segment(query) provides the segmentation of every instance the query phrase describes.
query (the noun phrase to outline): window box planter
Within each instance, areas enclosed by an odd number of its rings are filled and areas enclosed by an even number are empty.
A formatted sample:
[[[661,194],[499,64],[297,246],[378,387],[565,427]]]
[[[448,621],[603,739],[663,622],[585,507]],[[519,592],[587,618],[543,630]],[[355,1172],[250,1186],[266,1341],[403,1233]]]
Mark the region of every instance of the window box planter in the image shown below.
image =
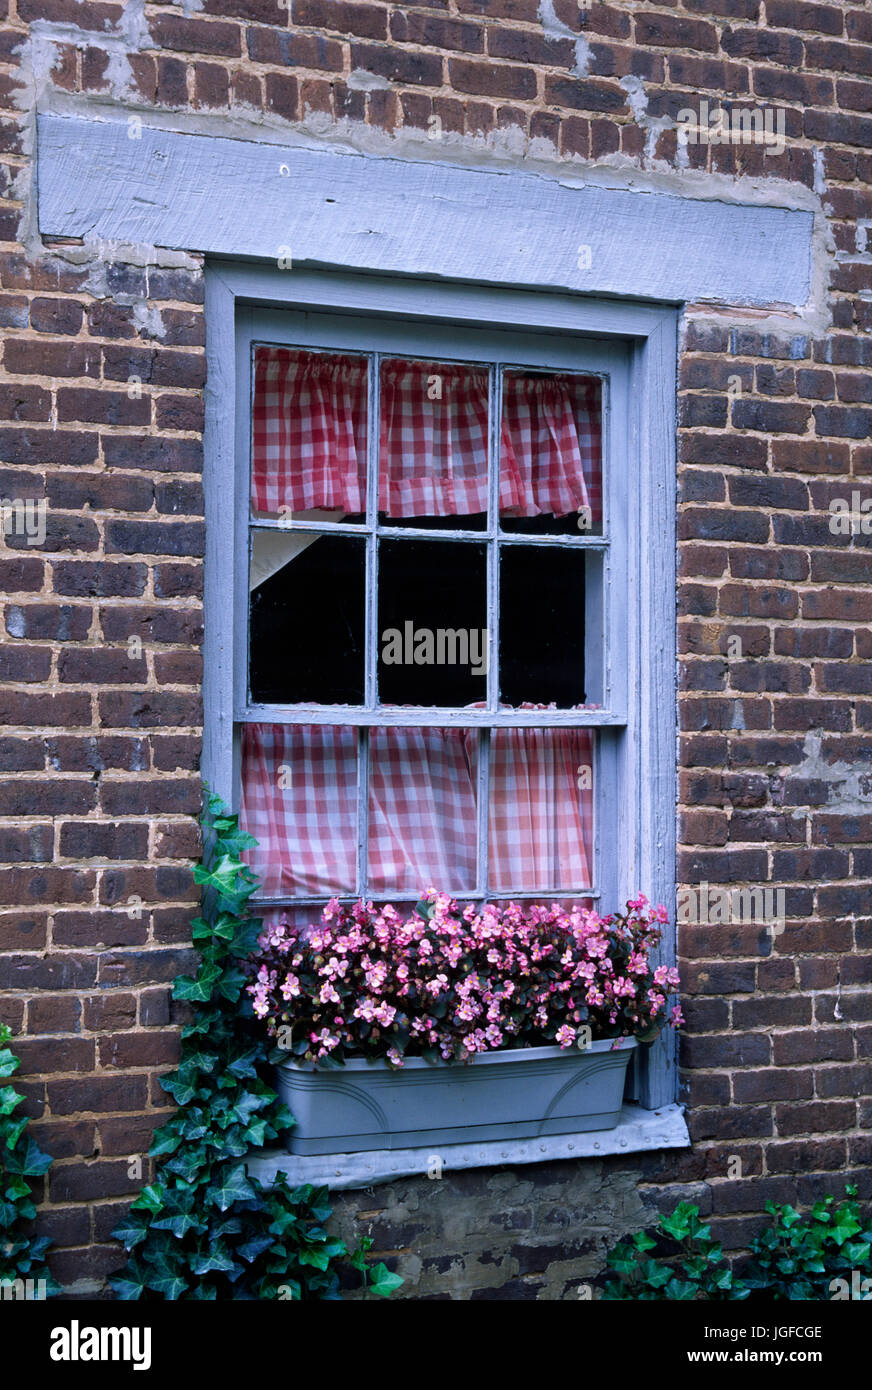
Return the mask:
[[[352,1058],[341,1068],[317,1071],[311,1063],[288,1061],[278,1066],[278,1090],[298,1123],[287,1134],[288,1152],[305,1155],[433,1146],[507,1138],[526,1138],[613,1128],[619,1120],[626,1070],[637,1040],[628,1037],[593,1042],[584,1052],[552,1046],[481,1053],[468,1063],[432,1063],[420,1058],[407,1059],[400,1070],[385,1062]]]

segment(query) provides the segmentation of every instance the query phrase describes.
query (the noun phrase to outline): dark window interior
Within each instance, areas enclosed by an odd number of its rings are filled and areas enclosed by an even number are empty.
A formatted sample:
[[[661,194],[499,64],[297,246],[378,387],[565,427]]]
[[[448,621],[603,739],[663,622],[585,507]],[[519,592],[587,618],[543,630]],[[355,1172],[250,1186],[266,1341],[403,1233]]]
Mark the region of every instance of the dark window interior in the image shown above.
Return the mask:
[[[378,610],[378,685],[381,704],[448,705],[459,706],[486,699],[486,674],[473,675],[471,665],[421,662],[385,663],[385,633],[396,629],[404,636],[403,657],[415,652],[416,642],[405,637],[407,622],[412,624],[411,634],[426,630],[436,635],[439,631],[476,630],[478,654],[484,650],[482,632],[486,627],[486,547],[473,542],[382,540],[380,544]],[[463,653],[458,645],[453,653],[459,658]],[[446,654],[454,647],[453,642],[445,647]],[[424,657],[427,649],[419,648]]]
[[[517,706],[524,702],[556,703],[558,707],[568,707],[585,702],[584,631],[586,557],[583,551],[547,547],[501,546],[500,551],[500,699],[508,705]]]
[[[356,538],[321,536],[255,590],[250,598],[250,697],[257,702],[287,703],[362,704],[364,697],[365,542]]]

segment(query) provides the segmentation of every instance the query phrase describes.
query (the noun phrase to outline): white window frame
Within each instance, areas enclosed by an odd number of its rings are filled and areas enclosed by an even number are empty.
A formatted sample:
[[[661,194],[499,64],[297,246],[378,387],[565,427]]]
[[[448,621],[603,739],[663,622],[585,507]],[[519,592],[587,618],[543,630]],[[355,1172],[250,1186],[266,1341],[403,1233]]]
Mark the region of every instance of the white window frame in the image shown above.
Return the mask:
[[[590,726],[601,731],[594,780],[597,825],[609,828],[609,843],[597,834],[593,891],[607,912],[640,890],[675,910],[675,417],[676,311],[670,308],[582,297],[302,270],[286,271],[222,262],[207,268],[206,572],[203,772],[211,787],[236,807],[239,788],[238,726],[247,719],[267,722],[487,726]],[[368,708],[256,706],[246,699],[252,347],[258,341],[453,360],[465,358],[608,377],[608,409],[604,409],[604,535],[556,539],[556,543],[600,550],[604,555],[605,657],[604,710],[529,711],[407,710],[392,712],[375,707],[373,656],[368,657]],[[636,1097],[651,1110],[675,1101],[674,1039],[665,1029],[635,1076]],[[496,545],[491,526],[484,532],[439,532],[440,539],[463,537]],[[377,474],[371,467],[368,521],[374,524]],[[668,932],[660,958],[674,962],[674,934]],[[486,834],[487,802],[479,794],[479,835]],[[522,536],[520,543],[555,544],[555,538]],[[376,546],[375,525],[369,532],[347,527]],[[489,594],[493,598],[497,572],[489,559]],[[491,449],[496,447],[497,408],[491,421]],[[371,449],[378,407],[370,410]],[[489,675],[489,695],[495,700],[494,674]]]

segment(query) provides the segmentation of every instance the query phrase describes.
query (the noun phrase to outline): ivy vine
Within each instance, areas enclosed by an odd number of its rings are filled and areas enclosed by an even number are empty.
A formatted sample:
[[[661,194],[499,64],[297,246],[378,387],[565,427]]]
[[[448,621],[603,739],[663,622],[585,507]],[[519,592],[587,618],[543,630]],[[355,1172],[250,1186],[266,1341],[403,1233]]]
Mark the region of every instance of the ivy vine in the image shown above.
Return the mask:
[[[62,1291],[44,1264],[45,1254],[52,1242],[45,1236],[34,1237],[29,1227],[36,1215],[31,1179],[43,1177],[53,1161],[26,1132],[29,1119],[12,1115],[25,1098],[8,1081],[21,1064],[9,1045],[13,1036],[8,1026],[0,1022],[0,1284],[14,1283],[13,1297],[38,1297],[56,1295]]]
[[[372,1240],[364,1237],[353,1252],[325,1228],[331,1213],[328,1190],[307,1184],[291,1188],[283,1172],[268,1190],[246,1170],[245,1157],[275,1140],[295,1122],[266,1079],[270,1044],[265,1032],[255,1026],[243,988],[248,979],[243,963],[255,948],[261,922],[249,915],[248,902],[259,881],[239,856],[257,843],[207,788],[202,818],[204,855],[193,876],[203,890],[203,913],[193,921],[193,941],[201,962],[195,976],[177,978],[172,997],[192,1007],[193,1020],[182,1029],[180,1065],[160,1082],[179,1108],[156,1134],[149,1154],[160,1161],[154,1181],[144,1188],[114,1233],[130,1254],[127,1263],[110,1281],[121,1300],[214,1300],[237,1299],[339,1300],[341,1269],[352,1266],[373,1295],[388,1296],[403,1280],[381,1264],[370,1268],[365,1259]]]

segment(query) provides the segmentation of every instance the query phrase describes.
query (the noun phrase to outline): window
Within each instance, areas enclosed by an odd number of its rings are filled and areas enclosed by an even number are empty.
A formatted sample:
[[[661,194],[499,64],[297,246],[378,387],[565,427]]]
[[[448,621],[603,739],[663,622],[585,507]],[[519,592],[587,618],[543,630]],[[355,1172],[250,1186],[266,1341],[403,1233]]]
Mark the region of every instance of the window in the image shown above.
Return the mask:
[[[591,901],[609,909],[640,889],[674,902],[674,314],[661,308],[296,270],[293,275],[223,264],[212,269],[206,286],[211,386],[207,415],[207,562],[204,774],[258,837],[263,909],[312,912],[330,897],[370,897],[408,908],[430,884],[468,901],[497,897]],[[652,1108],[674,1099],[667,1040],[651,1049],[638,1094]]]
[[[600,898],[603,834],[614,839],[614,798],[603,794],[603,740],[614,739],[621,713],[608,707],[607,654],[612,653],[609,585],[616,543],[611,518],[627,462],[613,451],[623,432],[611,429],[613,393],[625,412],[625,357],[607,344],[585,343],[567,351],[529,337],[470,331],[453,339],[450,357],[425,324],[414,336],[396,324],[357,325],[338,316],[286,316],[250,339],[251,431],[243,472],[249,478],[248,598],[236,617],[246,630],[237,715],[242,823],[260,842],[252,858],[270,905],[312,906],[334,896],[414,902],[429,885],[465,898]]]

